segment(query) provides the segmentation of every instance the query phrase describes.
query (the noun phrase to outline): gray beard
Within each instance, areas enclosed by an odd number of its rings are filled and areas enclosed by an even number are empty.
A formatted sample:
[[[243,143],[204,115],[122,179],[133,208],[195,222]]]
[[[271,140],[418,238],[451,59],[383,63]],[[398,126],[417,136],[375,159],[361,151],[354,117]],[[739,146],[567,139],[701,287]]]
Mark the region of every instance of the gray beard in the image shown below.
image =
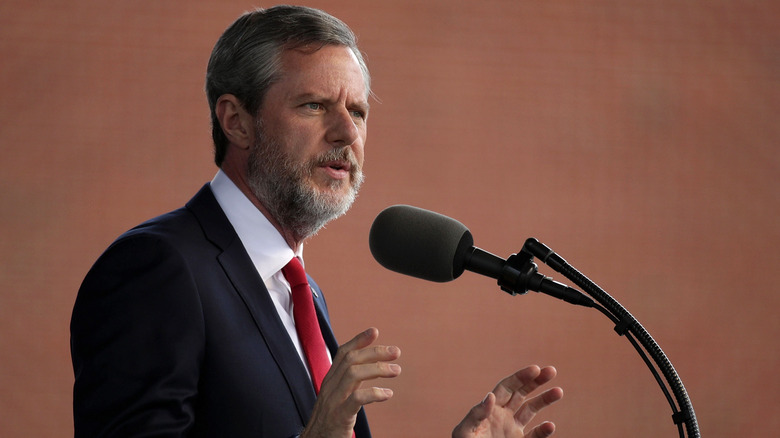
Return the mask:
[[[314,235],[330,221],[341,216],[347,212],[356,198],[364,176],[349,147],[335,148],[307,162],[296,162],[283,150],[278,141],[263,132],[262,123],[258,122],[256,129],[256,141],[250,154],[247,166],[248,184],[253,193],[277,222],[282,229],[292,233],[294,238],[301,241]],[[342,180],[331,180],[330,189],[338,188],[345,184],[350,184],[350,190],[344,195],[333,195],[319,192],[315,187],[306,184],[317,164],[333,160],[349,160],[352,164],[350,182]]]

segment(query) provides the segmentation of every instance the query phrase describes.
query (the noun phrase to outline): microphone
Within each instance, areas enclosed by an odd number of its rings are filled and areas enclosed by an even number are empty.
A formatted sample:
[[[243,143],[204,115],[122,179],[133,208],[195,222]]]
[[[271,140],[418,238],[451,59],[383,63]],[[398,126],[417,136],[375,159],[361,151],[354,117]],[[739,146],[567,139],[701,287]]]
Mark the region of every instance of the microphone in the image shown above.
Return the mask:
[[[374,220],[369,233],[369,249],[378,263],[389,270],[414,277],[436,282],[447,282],[459,277],[466,270],[496,279],[503,290],[513,295],[531,290],[542,292],[574,304],[590,307],[594,305],[593,300],[575,289],[554,281],[538,273],[531,254],[525,251],[511,256],[506,260],[474,246],[473,237],[468,228],[458,221],[435,212],[408,205],[396,205],[384,209]]]

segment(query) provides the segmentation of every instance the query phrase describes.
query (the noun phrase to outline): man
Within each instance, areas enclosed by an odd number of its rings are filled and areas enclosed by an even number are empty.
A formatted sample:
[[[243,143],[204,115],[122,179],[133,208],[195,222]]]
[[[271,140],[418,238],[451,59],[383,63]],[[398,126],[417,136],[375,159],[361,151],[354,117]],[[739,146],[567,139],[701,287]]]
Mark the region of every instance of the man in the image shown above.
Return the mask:
[[[399,376],[398,347],[374,345],[379,333],[372,327],[339,348],[331,330],[326,303],[319,287],[301,271],[303,242],[329,221],[347,212],[361,184],[371,80],[351,31],[342,22],[316,9],[284,6],[247,13],[228,28],[216,44],[209,62],[206,87],[212,117],[217,175],[182,208],[149,221],[125,233],[106,250],[86,276],[75,303],[71,325],[71,343],[74,371],[74,419],[76,436],[330,437],[371,436],[362,405],[391,399],[391,389],[362,386],[363,381]],[[556,387],[528,400],[525,396],[554,377],[555,369],[530,366],[508,377],[469,412],[452,436],[523,436],[523,429],[535,412],[561,398],[563,392]],[[524,436],[548,437],[554,428],[549,422],[527,431]],[[311,308],[308,321],[297,313]]]

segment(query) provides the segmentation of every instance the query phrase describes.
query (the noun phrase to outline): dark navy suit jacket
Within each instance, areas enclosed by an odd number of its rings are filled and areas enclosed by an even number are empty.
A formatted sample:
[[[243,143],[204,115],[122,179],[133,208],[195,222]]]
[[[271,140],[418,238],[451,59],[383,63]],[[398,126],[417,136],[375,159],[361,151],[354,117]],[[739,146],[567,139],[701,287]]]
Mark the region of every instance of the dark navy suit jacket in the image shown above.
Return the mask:
[[[308,420],[316,398],[309,377],[250,258],[207,184],[185,207],[146,222],[120,236],[95,263],[80,288],[71,320],[71,350],[75,376],[74,393],[75,437],[123,436],[190,437],[290,437],[299,434]],[[334,356],[338,346],[330,326],[327,308],[322,292],[314,299],[325,341]],[[369,438],[370,433],[363,409],[356,424],[357,438]]]

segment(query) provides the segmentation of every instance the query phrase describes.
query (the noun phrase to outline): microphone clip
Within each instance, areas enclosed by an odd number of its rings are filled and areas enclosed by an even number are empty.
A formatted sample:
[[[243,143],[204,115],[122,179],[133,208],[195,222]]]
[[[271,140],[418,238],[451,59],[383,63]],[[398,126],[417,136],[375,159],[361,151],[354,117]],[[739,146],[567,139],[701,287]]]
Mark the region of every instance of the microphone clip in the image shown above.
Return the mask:
[[[538,267],[534,260],[534,255],[524,247],[518,254],[511,255],[507,260],[498,277],[498,284],[502,290],[512,295],[525,294],[530,290],[543,293],[563,300],[573,304],[588,307],[593,307],[594,301],[577,290],[558,282],[554,281],[550,278],[538,273]]]
[[[526,294],[530,288],[529,285],[534,275],[538,275],[538,266],[533,260],[533,255],[523,249],[519,254],[512,254],[506,261],[498,277],[498,284],[503,291],[511,295]]]

